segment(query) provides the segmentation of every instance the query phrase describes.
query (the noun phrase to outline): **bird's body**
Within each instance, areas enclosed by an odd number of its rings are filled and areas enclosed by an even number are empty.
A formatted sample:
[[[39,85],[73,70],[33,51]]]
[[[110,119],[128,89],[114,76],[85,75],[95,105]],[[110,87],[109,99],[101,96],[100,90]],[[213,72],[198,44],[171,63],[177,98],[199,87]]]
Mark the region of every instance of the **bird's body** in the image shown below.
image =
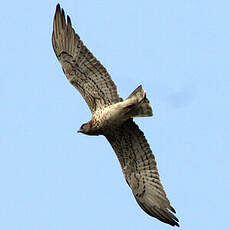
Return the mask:
[[[102,136],[108,130],[112,127],[114,128],[118,127],[123,123],[122,120],[123,120],[121,115],[122,109],[122,102],[118,102],[118,103],[109,106],[104,108],[105,109],[100,109],[96,111],[95,112],[92,118],[92,119],[88,122],[92,124],[92,129],[96,128],[100,133]]]
[[[118,95],[116,86],[108,73],[101,63],[96,59],[83,43],[72,27],[71,21],[68,15],[66,20],[64,12],[58,3],[56,10],[53,27],[52,43],[56,55],[62,66],[64,72],[67,78],[73,86],[77,88],[87,103],[92,113],[92,119],[88,122],[82,125],[79,132],[89,135],[104,135],[111,145],[115,152],[118,158],[125,178],[132,191],[135,198],[138,203],[143,210],[150,215],[160,220],[173,226],[179,226],[178,220],[173,214],[175,211],[167,198],[158,173],[155,158],[143,133],[133,121],[133,117],[141,117],[152,116],[152,108],[141,85],[134,90],[127,99],[123,101]]]
[[[95,111],[92,118],[88,123],[84,124],[89,128],[87,132],[83,132],[84,134],[93,135],[105,135],[113,130],[118,128],[126,121],[131,118],[139,116],[152,116],[152,109],[147,98],[142,86],[139,86],[126,100],[109,105],[103,108],[100,108]],[[80,129],[79,132],[84,131]]]

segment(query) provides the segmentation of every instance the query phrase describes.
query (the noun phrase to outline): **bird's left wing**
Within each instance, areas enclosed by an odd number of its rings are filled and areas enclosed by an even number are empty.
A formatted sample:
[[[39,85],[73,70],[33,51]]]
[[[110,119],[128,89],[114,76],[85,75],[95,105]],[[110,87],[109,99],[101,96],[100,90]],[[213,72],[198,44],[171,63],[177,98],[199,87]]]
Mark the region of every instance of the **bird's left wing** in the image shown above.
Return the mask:
[[[67,23],[66,20],[64,10],[60,8],[60,6],[58,3],[56,10],[54,18],[53,27],[52,42],[55,53],[62,66],[64,72],[66,76],[72,85],[78,89],[87,103],[92,113],[98,108],[102,108],[108,105],[121,101],[118,95],[116,86],[108,73],[101,63],[96,59],[83,43],[78,35],[72,27],[70,18],[67,15]]]
[[[105,134],[106,137],[112,146],[118,158],[122,168],[123,173],[128,184],[132,190],[134,196],[136,200],[143,210],[150,215],[160,220],[173,226],[179,226],[178,219],[171,212],[175,212],[168,199],[161,183],[156,164],[155,158],[145,137],[143,133],[134,122],[130,119],[123,124],[120,128],[111,131]]]

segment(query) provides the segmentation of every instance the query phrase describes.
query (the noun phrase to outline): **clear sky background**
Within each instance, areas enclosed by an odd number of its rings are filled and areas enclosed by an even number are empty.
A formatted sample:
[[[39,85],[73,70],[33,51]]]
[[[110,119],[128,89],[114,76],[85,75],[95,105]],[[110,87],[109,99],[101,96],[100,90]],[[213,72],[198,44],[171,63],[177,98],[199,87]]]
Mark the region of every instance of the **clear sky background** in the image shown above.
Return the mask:
[[[191,230],[196,229],[228,229],[230,216],[230,174],[229,170],[230,154],[229,148],[230,113],[230,1],[197,1],[152,1],[64,0],[59,3],[71,17],[73,25],[86,45],[108,70],[117,85],[120,95],[125,99],[140,83],[144,87],[151,102],[155,117],[135,119],[139,126],[144,132],[156,157],[163,185],[180,221],[181,229]],[[52,0],[30,1],[5,1],[1,3],[0,26],[1,30],[0,47],[1,52],[0,85],[1,128],[0,133],[0,229],[9,230],[70,230],[79,229],[90,230],[125,229],[137,230],[150,229],[165,230],[173,228],[151,217],[140,209],[124,179],[116,156],[104,137],[93,137],[77,134],[76,130],[91,117],[89,109],[77,90],[68,83],[52,49],[51,40],[53,18],[57,2]]]

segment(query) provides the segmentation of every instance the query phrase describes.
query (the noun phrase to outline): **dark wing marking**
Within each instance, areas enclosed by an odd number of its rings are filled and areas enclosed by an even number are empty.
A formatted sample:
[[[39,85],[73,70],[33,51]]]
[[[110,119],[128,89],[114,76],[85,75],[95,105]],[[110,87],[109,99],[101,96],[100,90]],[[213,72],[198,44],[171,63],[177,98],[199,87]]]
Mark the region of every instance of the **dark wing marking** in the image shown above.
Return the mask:
[[[161,183],[156,164],[155,158],[145,137],[143,133],[134,122],[130,119],[124,123],[121,127],[116,130],[113,130],[105,135],[108,140],[112,146],[117,155],[122,168],[123,173],[127,182],[132,190],[136,200],[143,210],[150,215],[160,220],[173,226],[179,226],[178,219],[171,212],[175,212],[168,199]]]
[[[96,59],[83,43],[72,27],[70,18],[67,15],[67,22],[66,22],[64,10],[60,8],[60,6],[58,3],[56,10],[54,18],[53,27],[52,42],[55,53],[63,68],[64,73],[73,86],[77,88],[80,92],[90,108],[92,113],[98,108],[102,108],[108,105],[121,101],[118,95],[116,86],[108,73],[101,63]]]

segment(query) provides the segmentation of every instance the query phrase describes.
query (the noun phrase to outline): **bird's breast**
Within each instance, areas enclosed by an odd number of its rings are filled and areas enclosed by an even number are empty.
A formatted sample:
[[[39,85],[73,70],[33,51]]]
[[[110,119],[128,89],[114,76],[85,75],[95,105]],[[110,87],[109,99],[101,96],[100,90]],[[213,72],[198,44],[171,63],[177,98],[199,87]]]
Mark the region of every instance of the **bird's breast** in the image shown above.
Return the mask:
[[[99,129],[115,128],[121,125],[124,121],[121,103],[118,103],[114,104],[99,110],[94,113],[93,118],[95,125],[97,125]]]

